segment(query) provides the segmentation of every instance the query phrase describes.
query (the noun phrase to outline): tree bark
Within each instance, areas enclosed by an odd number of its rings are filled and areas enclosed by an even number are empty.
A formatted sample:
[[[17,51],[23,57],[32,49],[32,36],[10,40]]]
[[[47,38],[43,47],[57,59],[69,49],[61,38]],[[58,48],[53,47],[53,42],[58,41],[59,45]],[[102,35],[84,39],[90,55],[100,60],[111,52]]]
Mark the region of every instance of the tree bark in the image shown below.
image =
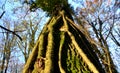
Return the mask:
[[[33,49],[31,54],[28,59],[26,64],[23,70],[23,73],[92,73],[90,72],[97,73],[105,73],[104,69],[103,69],[101,64],[100,63],[98,58],[93,49],[92,45],[86,37],[84,33],[79,29],[78,28],[74,23],[70,17],[72,16],[66,14],[70,14],[65,11],[66,10],[61,10],[57,16],[53,16],[44,27],[36,43],[36,44]]]

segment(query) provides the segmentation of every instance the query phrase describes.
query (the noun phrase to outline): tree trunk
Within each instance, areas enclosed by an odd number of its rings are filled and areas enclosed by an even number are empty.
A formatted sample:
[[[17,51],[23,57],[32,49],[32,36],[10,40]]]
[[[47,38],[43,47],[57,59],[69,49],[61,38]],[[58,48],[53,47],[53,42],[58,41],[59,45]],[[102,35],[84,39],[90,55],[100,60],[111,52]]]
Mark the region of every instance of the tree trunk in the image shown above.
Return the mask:
[[[5,64],[5,52],[3,52],[3,57],[1,66],[1,70],[0,73],[3,73],[4,72]]]
[[[23,73],[93,73],[105,73],[105,72],[101,65],[97,56],[93,50],[92,44],[89,42],[83,32],[79,29],[77,27],[71,19],[67,12],[63,10],[61,10],[57,16],[53,16],[44,27],[36,43],[36,44],[33,49],[31,54],[28,59],[26,64],[23,70]]]

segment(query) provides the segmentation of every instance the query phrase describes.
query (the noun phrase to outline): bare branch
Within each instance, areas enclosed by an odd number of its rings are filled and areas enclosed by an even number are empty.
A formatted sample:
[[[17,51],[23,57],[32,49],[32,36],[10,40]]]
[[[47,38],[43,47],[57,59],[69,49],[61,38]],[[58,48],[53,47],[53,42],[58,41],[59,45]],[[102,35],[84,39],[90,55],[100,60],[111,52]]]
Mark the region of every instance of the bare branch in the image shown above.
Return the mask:
[[[5,12],[4,10],[3,12],[0,16],[0,20],[1,19]]]
[[[115,43],[116,45],[120,46],[120,42],[118,41],[117,40],[113,34],[111,33],[112,38],[111,38]]]
[[[15,32],[8,29],[0,25],[0,29],[1,28],[15,35],[22,41],[22,38],[17,34]]]

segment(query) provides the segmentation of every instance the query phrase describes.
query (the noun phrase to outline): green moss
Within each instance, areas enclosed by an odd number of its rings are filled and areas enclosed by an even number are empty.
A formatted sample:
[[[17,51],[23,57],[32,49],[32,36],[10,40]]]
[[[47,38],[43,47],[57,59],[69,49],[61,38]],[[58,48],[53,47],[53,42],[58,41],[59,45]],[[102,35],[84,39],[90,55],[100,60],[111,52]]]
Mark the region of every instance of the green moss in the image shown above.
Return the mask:
[[[57,12],[63,8],[63,7],[68,8],[71,6],[68,4],[68,0],[34,0],[36,1],[32,3],[30,7],[30,10],[34,11],[35,10],[38,8],[40,8],[48,13],[48,15],[54,15],[55,13],[59,13]]]
[[[36,0],[35,2],[37,6],[41,8],[45,11],[50,12],[53,10],[56,5],[66,5],[67,1],[68,0]]]
[[[56,16],[52,17],[48,23],[46,25],[42,31],[39,38],[37,44],[36,42],[36,46],[33,49],[31,57],[29,57],[25,70],[23,73],[28,73],[28,70],[31,70],[32,73],[36,73],[41,71],[40,67],[37,65],[36,64],[39,64],[40,61],[37,62],[39,63],[36,63],[36,59],[41,57],[41,56],[45,58],[45,62],[42,63],[45,63],[44,69],[41,70],[45,72],[43,73],[64,73],[64,70],[67,73],[90,73],[90,69],[87,66],[87,62],[86,64],[83,57],[86,57],[86,55],[85,56],[81,56],[81,53],[85,54],[84,52],[79,52],[79,50],[82,50],[78,45],[84,45],[84,43],[78,43],[82,40],[77,38],[82,38],[75,34],[79,32],[75,30],[78,28],[76,28],[72,25],[67,25],[71,23],[66,20],[66,15],[64,18],[64,13],[63,11],[63,15],[61,11],[61,15]],[[86,49],[86,51],[88,51],[86,47],[82,49]],[[29,68],[32,67],[34,68]],[[48,0],[44,0],[46,1]],[[76,35],[73,35],[74,34]],[[77,48],[76,46],[77,45]]]

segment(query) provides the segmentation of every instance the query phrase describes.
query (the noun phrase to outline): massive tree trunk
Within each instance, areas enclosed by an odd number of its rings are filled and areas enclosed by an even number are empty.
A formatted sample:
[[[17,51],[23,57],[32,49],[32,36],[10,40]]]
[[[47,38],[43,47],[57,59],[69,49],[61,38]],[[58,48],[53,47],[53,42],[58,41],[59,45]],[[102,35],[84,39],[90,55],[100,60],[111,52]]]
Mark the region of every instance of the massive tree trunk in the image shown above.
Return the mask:
[[[67,11],[61,10],[57,16],[53,16],[44,27],[41,33],[40,34],[35,46],[34,47],[31,54],[28,59],[23,71],[23,73],[93,73],[105,73],[104,70],[101,65],[98,58],[93,49],[92,45],[86,37],[82,31],[82,28],[80,29],[76,26],[70,17],[72,17],[65,12]]]

